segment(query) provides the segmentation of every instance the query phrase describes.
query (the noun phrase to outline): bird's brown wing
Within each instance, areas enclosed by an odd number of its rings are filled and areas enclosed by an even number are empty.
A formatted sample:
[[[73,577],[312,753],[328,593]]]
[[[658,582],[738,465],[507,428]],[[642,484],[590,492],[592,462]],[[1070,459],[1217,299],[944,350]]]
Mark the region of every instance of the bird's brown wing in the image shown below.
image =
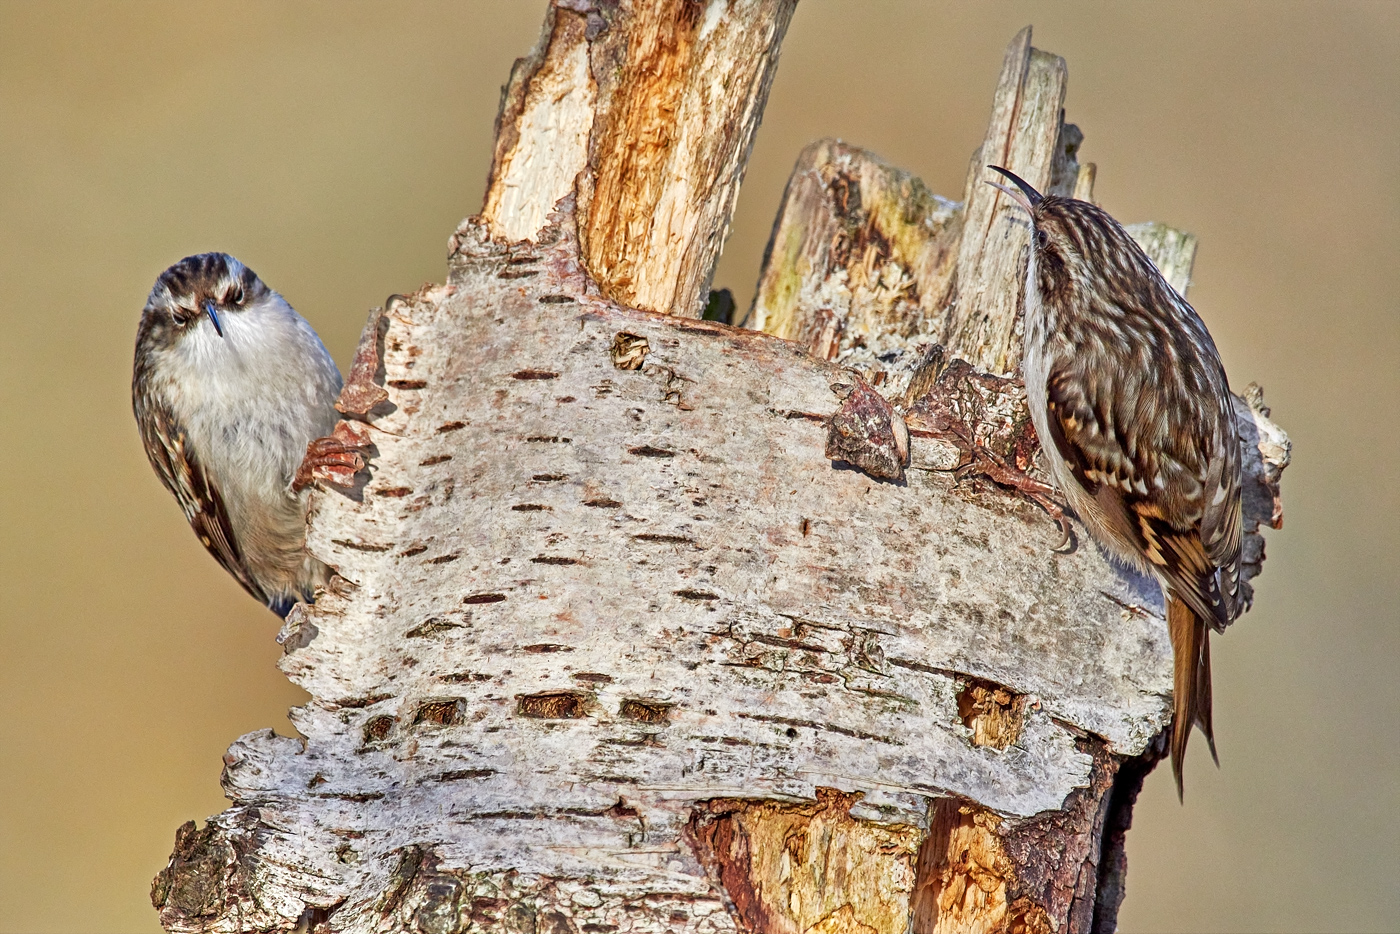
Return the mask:
[[[174,495],[199,540],[215,558],[253,597],[266,605],[268,599],[246,568],[219,491],[190,448],[186,434],[169,409],[139,391],[135,397],[137,419],[148,458],[163,483]]]
[[[1240,571],[1242,540],[1242,496],[1241,443],[1232,399],[1227,391],[1224,395],[1216,424],[1219,434],[1212,448],[1215,453],[1209,467],[1206,485],[1206,505],[1201,523],[1201,539],[1212,562],[1219,570],[1219,585],[1226,613],[1209,621],[1219,632],[1244,610],[1240,588]]]
[[[1229,394],[1222,381],[1206,400],[1179,399],[1148,407],[1143,375],[1122,375],[1102,367],[1092,377],[1082,369],[1071,371],[1071,364],[1052,370],[1048,382],[1050,440],[1068,464],[1076,481],[1103,506],[1102,514],[1120,540],[1135,544],[1138,552],[1167,582],[1167,621],[1174,654],[1174,716],[1170,755],[1179,795],[1183,793],[1184,757],[1191,726],[1199,724],[1218,763],[1213,735],[1210,657],[1207,625],[1220,630],[1238,615],[1240,504],[1239,447]]]
[[[1146,374],[1114,374],[1105,367],[1092,375],[1083,371],[1084,361],[1052,368],[1047,383],[1052,442],[1069,465],[1076,480],[1105,507],[1104,514],[1122,540],[1135,543],[1141,556],[1167,581],[1174,592],[1203,619],[1219,630],[1239,615],[1236,597],[1239,557],[1239,455],[1228,391],[1220,391],[1220,400],[1180,400],[1175,404],[1145,404],[1153,387],[1145,386]]]

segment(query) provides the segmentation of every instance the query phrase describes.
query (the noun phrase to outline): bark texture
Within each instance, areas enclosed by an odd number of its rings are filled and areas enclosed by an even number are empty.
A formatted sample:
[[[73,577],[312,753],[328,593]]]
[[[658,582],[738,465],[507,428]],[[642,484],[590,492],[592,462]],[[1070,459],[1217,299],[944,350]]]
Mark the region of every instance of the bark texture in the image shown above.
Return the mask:
[[[1122,895],[1122,835],[1171,713],[1171,652],[1156,585],[1113,568],[1088,541],[1064,553],[1031,484],[1037,449],[1018,380],[983,370],[1013,368],[1017,241],[1003,210],[936,199],[916,180],[851,147],[822,142],[804,152],[777,225],[751,320],[788,338],[696,319],[791,6],[763,1],[635,7],[558,1],[551,8],[540,47],[511,75],[485,211],[451,236],[448,283],[393,299],[369,321],[339,408],[373,447],[372,470],[355,490],[314,495],[308,547],[338,572],[331,589],[286,619],[281,668],[313,698],[292,717],[305,740],[248,733],[225,756],[224,788],[233,805],[201,829],[187,823],[152,894],[170,931],[685,932],[1108,931]],[[1064,64],[1030,48],[1027,30],[1012,45],[987,146],[1000,146],[1087,193],[1093,173],[1076,167],[1058,107]],[[1281,520],[1276,487],[1288,445],[1254,391],[1242,405],[1253,555],[1263,560],[1256,525]],[[1185,286],[1194,240],[1159,230],[1155,255]],[[1009,93],[1054,103],[1002,113]],[[975,321],[957,314],[974,293],[989,311]]]

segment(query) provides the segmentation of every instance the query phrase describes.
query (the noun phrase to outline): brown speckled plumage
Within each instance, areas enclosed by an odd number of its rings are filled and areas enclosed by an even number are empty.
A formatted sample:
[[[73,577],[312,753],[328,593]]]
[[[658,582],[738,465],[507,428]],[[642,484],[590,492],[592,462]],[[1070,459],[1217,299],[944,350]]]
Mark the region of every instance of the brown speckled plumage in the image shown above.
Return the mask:
[[[1226,375],[1208,330],[1190,305],[1170,286],[1140,247],[1110,215],[1089,202],[1040,194],[1014,174],[993,166],[1020,190],[997,185],[1028,212],[1034,231],[1025,284],[1025,343],[1023,367],[1035,425],[1057,486],[1097,540],[1119,560],[1155,575],[1163,585],[1175,661],[1174,720],[1171,754],[1179,795],[1182,788],[1182,766],[1191,726],[1200,725],[1214,755],[1208,626],[1220,631],[1240,614],[1241,476],[1238,436]]]
[[[342,383],[336,367],[310,325],[249,269],[226,253],[189,256],[160,274],[149,296],[139,326],[133,365],[132,403],[147,455],[162,483],[171,491],[202,544],[250,594],[282,616],[299,600],[309,601],[329,577],[329,568],[305,552],[305,488],[294,482],[310,441],[330,433],[339,416],[332,406]]]

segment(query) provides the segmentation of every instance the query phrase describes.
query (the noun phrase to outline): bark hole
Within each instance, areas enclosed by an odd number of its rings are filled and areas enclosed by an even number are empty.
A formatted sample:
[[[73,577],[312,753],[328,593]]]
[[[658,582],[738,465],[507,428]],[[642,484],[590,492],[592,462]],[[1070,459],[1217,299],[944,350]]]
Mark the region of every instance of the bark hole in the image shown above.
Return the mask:
[[[964,725],[973,731],[971,740],[974,745],[1004,749],[1014,744],[1020,735],[1024,721],[1026,697],[1001,686],[979,681],[967,681],[959,691],[957,700],[959,715]]]
[[[383,742],[390,735],[394,722],[393,717],[381,715],[372,718],[366,723],[363,733],[365,745],[374,744]]]
[[[693,811],[684,835],[711,877],[724,888],[746,930],[791,934],[820,931],[858,934],[906,930],[920,833],[915,827],[858,819],[849,812],[863,795],[818,786],[815,801],[796,804],[769,800],[720,799],[701,803]]]
[[[414,715],[413,722],[415,726],[427,724],[443,726],[453,726],[461,722],[461,698],[454,698],[428,702],[421,705]]]
[[[627,332],[619,332],[614,336],[611,346],[611,358],[614,366],[621,370],[635,370],[640,369],[650,349],[646,338]]]
[[[635,699],[626,699],[620,706],[619,713],[623,718],[644,723],[666,723],[669,719],[669,711],[672,705],[665,703]]]
[[[557,691],[518,696],[518,712],[523,716],[536,719],[576,719],[584,717],[587,704],[587,696],[581,693],[565,691]]]

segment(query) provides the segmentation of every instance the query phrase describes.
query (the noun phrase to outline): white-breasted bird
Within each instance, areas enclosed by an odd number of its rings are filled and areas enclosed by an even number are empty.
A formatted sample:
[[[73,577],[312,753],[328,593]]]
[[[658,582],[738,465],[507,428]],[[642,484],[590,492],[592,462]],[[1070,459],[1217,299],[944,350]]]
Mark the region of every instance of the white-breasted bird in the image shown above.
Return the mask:
[[[334,405],[342,384],[339,371],[312,326],[240,261],[223,253],[205,253],[185,258],[160,274],[145,305],[137,335],[132,386],[133,407],[147,455],[161,481],[173,493],[202,544],[249,593],[281,616],[327,583],[331,569],[305,551],[306,491],[313,461],[357,470],[364,465],[358,452],[339,444],[319,444],[308,459],[308,444],[330,434],[339,417]]]

